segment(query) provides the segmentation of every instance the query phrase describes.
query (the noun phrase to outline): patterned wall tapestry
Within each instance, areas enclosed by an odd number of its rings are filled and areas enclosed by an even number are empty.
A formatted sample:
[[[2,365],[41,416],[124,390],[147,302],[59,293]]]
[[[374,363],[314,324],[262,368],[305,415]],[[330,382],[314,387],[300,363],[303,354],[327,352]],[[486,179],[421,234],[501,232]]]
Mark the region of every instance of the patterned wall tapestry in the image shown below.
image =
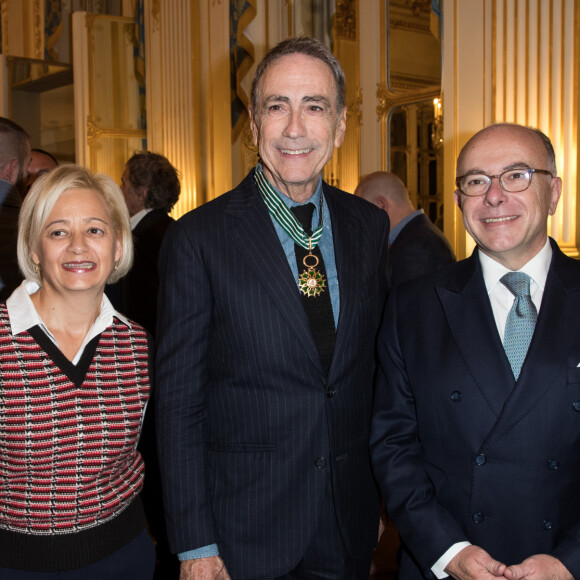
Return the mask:
[[[231,94],[232,142],[236,141],[248,117],[247,110],[249,99],[242,87],[241,82],[254,62],[254,47],[244,33],[247,26],[256,17],[256,0],[230,0],[230,60]]]

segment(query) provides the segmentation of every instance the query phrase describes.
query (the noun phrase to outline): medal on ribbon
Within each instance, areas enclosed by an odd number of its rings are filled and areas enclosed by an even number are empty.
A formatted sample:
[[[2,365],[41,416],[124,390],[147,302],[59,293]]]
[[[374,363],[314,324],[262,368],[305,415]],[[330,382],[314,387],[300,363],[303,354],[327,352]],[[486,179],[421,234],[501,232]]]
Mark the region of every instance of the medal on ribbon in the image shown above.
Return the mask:
[[[312,248],[310,243],[309,252],[303,259],[303,264],[308,269],[299,274],[298,283],[301,292],[309,297],[317,297],[323,292],[326,287],[326,279],[319,271],[315,269],[318,265],[319,261],[318,257],[312,254]]]
[[[306,270],[298,275],[298,285],[301,292],[309,297],[318,297],[326,287],[326,278],[316,268],[319,263],[318,257],[312,253],[312,249],[317,247],[323,232],[322,211],[322,197],[319,210],[320,224],[313,233],[309,236],[294,215],[281,200],[275,190],[267,180],[261,170],[256,170],[254,176],[259,191],[271,215],[290,236],[296,244],[310,252],[303,258],[303,263]]]

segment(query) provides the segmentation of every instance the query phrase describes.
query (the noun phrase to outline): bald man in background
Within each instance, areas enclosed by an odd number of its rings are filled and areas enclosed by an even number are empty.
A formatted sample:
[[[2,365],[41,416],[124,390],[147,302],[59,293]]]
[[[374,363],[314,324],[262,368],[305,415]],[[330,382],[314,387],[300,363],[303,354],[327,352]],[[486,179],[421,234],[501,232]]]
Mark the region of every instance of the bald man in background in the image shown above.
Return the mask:
[[[355,191],[355,195],[364,198],[388,213],[391,224],[388,274],[391,287],[434,271],[447,264],[455,261],[455,256],[449,243],[443,234],[429,219],[422,210],[416,210],[412,204],[405,186],[396,174],[380,171],[364,176]]]
[[[31,159],[28,168],[28,176],[25,187],[23,189],[23,195],[26,195],[35,181],[41,176],[50,171],[58,166],[59,162],[53,155],[46,151],[38,148],[31,148]]]

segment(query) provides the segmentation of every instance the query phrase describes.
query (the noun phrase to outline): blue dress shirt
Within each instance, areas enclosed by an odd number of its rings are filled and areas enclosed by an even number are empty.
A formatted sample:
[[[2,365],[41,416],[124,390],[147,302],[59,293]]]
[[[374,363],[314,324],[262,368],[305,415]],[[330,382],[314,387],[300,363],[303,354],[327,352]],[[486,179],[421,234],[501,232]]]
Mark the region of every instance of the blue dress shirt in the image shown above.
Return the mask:
[[[318,246],[323,258],[326,272],[327,284],[330,294],[335,326],[337,328],[340,302],[339,297],[339,290],[332,231],[332,226],[330,214],[327,203],[322,194],[322,179],[320,178],[315,192],[311,198],[302,204],[297,203],[276,190],[281,200],[290,208],[309,203],[313,203],[315,207],[313,214],[311,227],[313,231],[319,226],[320,218],[320,202],[322,198],[322,215],[324,227]],[[298,288],[298,268],[295,253],[295,243],[290,236],[274,218],[270,215]]]

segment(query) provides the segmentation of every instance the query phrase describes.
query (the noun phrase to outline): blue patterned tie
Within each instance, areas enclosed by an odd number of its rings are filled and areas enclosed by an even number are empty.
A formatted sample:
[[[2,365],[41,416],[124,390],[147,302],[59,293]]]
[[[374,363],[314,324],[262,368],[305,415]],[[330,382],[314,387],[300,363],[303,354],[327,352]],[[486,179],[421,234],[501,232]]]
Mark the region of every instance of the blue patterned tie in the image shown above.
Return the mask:
[[[533,335],[537,317],[537,310],[530,297],[530,277],[522,272],[509,272],[502,277],[500,281],[514,294],[515,300],[507,318],[503,343],[506,354],[511,366],[514,376],[517,381]]]

